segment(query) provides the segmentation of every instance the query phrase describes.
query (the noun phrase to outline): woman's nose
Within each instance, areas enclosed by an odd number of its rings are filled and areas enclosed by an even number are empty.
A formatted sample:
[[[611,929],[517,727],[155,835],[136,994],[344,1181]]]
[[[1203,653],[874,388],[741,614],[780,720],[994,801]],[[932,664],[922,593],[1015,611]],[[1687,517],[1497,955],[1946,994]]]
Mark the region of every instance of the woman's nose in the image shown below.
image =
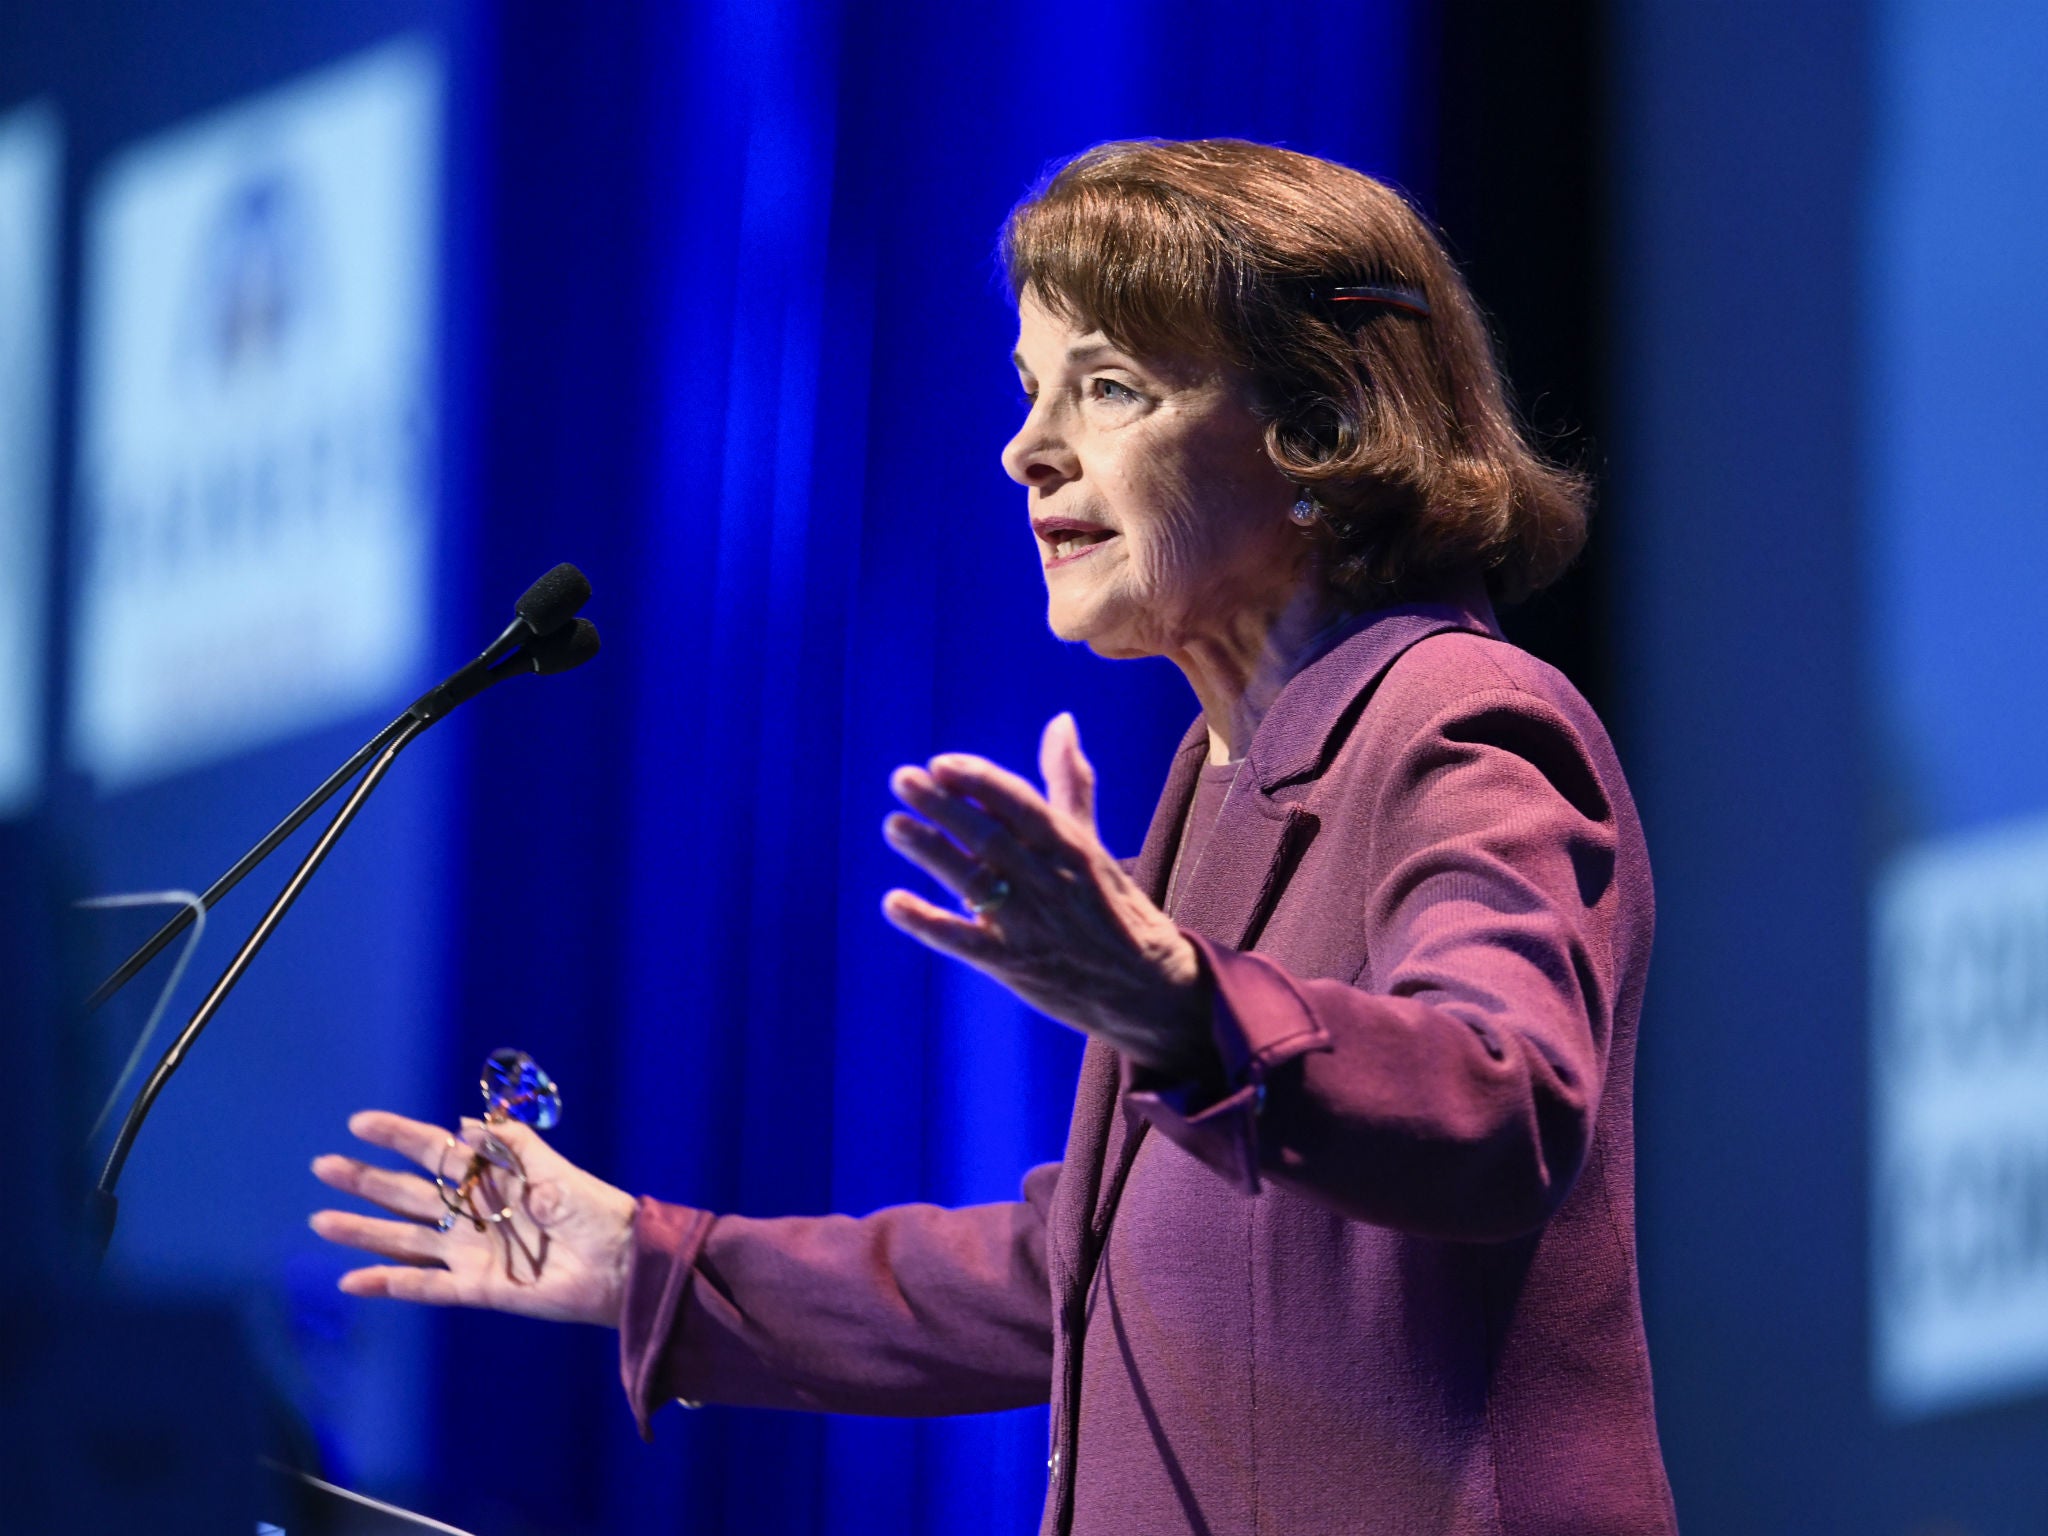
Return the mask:
[[[1072,453],[1034,410],[1003,450],[1001,457],[1005,472],[1020,485],[1042,490],[1072,476]]]

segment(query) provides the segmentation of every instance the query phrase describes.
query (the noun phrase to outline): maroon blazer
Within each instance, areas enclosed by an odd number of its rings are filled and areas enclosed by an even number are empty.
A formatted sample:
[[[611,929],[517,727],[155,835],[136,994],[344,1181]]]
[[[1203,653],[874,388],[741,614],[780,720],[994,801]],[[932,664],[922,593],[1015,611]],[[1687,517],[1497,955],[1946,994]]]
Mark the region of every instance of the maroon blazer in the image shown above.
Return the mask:
[[[1638,819],[1603,727],[1560,674],[1503,642],[1476,590],[1456,601],[1374,613],[1285,685],[1264,720],[1176,912],[1214,982],[1213,1036],[1233,1090],[1209,1102],[1088,1044],[1063,1162],[1030,1171],[1019,1202],[955,1210],[910,1204],[859,1218],[729,1218],[642,1199],[622,1320],[622,1375],[641,1423],[666,1398],[875,1414],[949,1414],[1051,1402],[1053,1443],[1044,1531],[1094,1536],[1211,1532],[1644,1536],[1676,1529],[1658,1445],[1635,1275],[1631,1071],[1653,921],[1650,874]],[[1208,742],[1198,721],[1180,747],[1133,874],[1158,899]]]

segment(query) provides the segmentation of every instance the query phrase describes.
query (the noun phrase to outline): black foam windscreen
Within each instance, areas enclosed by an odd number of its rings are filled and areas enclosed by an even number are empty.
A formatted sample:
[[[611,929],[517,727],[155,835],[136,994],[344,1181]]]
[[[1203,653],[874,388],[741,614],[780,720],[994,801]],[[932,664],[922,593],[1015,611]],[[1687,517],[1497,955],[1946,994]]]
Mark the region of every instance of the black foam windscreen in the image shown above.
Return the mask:
[[[556,566],[532,584],[515,605],[515,611],[536,635],[545,636],[562,629],[590,599],[591,589],[589,581],[573,564],[564,563]]]
[[[583,664],[596,655],[601,647],[597,626],[589,620],[578,618],[569,626],[529,642],[525,649],[533,671],[544,675],[570,670]]]

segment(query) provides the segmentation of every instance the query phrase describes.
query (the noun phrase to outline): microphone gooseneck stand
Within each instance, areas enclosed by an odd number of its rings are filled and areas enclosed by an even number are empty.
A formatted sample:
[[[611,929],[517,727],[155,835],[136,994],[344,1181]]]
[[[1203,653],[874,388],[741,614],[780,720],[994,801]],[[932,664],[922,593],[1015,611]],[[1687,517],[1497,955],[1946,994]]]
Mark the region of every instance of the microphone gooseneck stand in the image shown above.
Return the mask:
[[[98,1182],[88,1198],[88,1234],[95,1263],[104,1258],[118,1214],[116,1185],[143,1122],[159,1094],[310,879],[402,751],[433,723],[431,718],[405,717],[396,731],[283,887],[187,1023],[164,1053],[130,1105]]]
[[[344,785],[354,778],[371,759],[386,749],[403,730],[412,716],[406,714],[391,722],[341,766],[280,823],[200,895],[200,907],[211,910]],[[194,911],[187,906],[172,917],[94,990],[83,1005],[88,1014],[96,1012],[194,921]]]
[[[575,566],[563,562],[535,581],[515,604],[515,619],[480,655],[427,693],[362,747],[200,896],[200,907],[209,911],[404,730],[408,722],[424,713],[437,717],[499,679],[490,671],[524,643],[531,650],[536,643],[558,636],[567,625],[579,641],[583,633],[571,620],[591,596],[589,582]],[[86,1014],[95,1013],[194,921],[193,909],[183,907],[90,994],[84,1006]],[[594,654],[594,626],[590,651],[569,658],[571,647],[557,642],[545,655],[550,664],[534,670],[565,670]]]
[[[572,567],[561,566],[538,581],[521,602],[521,616],[487,651],[426,693],[352,757],[200,898],[208,909],[368,763],[366,771],[152,1071],[132,1101],[87,1204],[87,1235],[93,1264],[103,1261],[119,1213],[116,1186],[143,1122],[160,1093],[291,906],[403,750],[456,707],[513,675],[564,672],[592,658],[599,648],[598,630],[587,620],[569,617],[588,595],[588,585]],[[125,985],[193,919],[189,908],[165,926],[96,989],[86,1006],[94,1009]],[[536,622],[524,611],[539,593],[557,610]]]

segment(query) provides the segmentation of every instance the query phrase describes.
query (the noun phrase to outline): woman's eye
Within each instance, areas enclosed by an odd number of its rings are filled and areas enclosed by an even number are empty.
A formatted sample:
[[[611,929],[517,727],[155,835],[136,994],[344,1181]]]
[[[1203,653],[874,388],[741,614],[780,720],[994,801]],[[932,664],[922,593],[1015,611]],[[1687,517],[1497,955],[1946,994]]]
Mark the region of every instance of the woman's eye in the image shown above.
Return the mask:
[[[1140,399],[1137,391],[1130,386],[1114,379],[1098,378],[1093,381],[1097,397],[1122,404]]]

